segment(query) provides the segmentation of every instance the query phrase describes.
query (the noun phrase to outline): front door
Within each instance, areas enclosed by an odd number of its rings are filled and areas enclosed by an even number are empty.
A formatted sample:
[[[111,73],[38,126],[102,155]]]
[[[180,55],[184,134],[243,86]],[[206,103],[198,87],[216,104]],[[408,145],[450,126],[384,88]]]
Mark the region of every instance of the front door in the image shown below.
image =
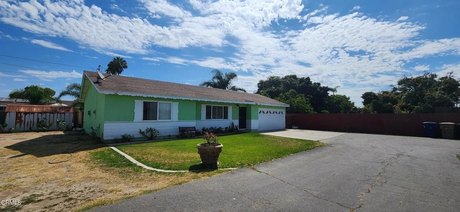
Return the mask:
[[[239,129],[246,129],[247,125],[246,127],[246,122],[247,114],[246,116],[247,110],[247,108],[245,107],[239,107]]]

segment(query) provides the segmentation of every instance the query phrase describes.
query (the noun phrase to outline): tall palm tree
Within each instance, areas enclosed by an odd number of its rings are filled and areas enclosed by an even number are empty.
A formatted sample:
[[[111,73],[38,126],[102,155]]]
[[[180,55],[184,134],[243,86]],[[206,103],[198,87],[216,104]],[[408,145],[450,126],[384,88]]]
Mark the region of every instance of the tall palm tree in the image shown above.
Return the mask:
[[[73,83],[69,85],[68,85],[65,90],[64,90],[60,93],[56,99],[57,99],[59,102],[62,96],[71,96],[76,98],[74,99],[78,99],[80,97],[81,85],[77,83]]]
[[[220,70],[214,69],[216,70],[213,70],[214,75],[210,81],[206,81],[200,84],[200,86],[209,87],[227,90],[239,91],[246,92],[246,90],[245,89],[234,86],[231,85],[232,80],[236,78],[237,76],[236,74],[232,72],[223,74]]]
[[[124,58],[120,57],[116,57],[111,61],[109,62],[107,66],[106,73],[110,73],[114,75],[120,75],[124,70],[128,68],[128,64],[125,60]]]

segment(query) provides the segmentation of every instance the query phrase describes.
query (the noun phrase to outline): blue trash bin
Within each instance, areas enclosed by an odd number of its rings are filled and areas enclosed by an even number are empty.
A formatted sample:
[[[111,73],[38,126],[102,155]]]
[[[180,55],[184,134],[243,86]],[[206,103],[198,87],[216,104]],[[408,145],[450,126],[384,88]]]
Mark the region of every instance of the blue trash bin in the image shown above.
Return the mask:
[[[424,136],[432,138],[439,138],[440,134],[440,128],[438,123],[434,122],[423,122],[423,130]]]

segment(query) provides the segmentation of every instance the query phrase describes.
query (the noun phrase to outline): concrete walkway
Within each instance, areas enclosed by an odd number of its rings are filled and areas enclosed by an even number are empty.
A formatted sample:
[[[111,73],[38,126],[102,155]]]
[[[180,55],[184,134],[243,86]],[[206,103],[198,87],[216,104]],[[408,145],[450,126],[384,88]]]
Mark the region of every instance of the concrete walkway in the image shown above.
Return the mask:
[[[184,184],[110,205],[93,209],[97,211],[457,211],[460,207],[460,161],[455,156],[460,153],[460,141],[411,137],[359,134],[347,133],[324,139],[328,146],[297,154],[250,168],[241,169],[206,179]],[[297,136],[303,132],[297,132]]]
[[[269,132],[267,133],[261,133],[268,135],[285,137],[303,139],[319,141],[331,138],[342,135],[346,133],[336,132],[325,131],[307,130],[292,129],[288,129],[284,131]]]

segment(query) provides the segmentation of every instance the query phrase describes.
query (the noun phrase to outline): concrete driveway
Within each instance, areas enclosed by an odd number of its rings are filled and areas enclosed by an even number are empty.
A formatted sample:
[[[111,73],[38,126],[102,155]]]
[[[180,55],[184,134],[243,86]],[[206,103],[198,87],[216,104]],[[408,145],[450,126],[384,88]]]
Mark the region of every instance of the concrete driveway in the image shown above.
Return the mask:
[[[217,176],[173,187],[131,199],[112,205],[93,209],[97,211],[267,211],[457,211],[460,207],[460,160],[456,158],[456,154],[460,154],[460,140],[450,140],[395,136],[343,133],[332,134],[325,132],[323,141],[329,144],[328,146],[297,154],[250,168],[245,168]],[[299,130],[270,133],[275,135],[286,136],[311,138],[312,132]]]

